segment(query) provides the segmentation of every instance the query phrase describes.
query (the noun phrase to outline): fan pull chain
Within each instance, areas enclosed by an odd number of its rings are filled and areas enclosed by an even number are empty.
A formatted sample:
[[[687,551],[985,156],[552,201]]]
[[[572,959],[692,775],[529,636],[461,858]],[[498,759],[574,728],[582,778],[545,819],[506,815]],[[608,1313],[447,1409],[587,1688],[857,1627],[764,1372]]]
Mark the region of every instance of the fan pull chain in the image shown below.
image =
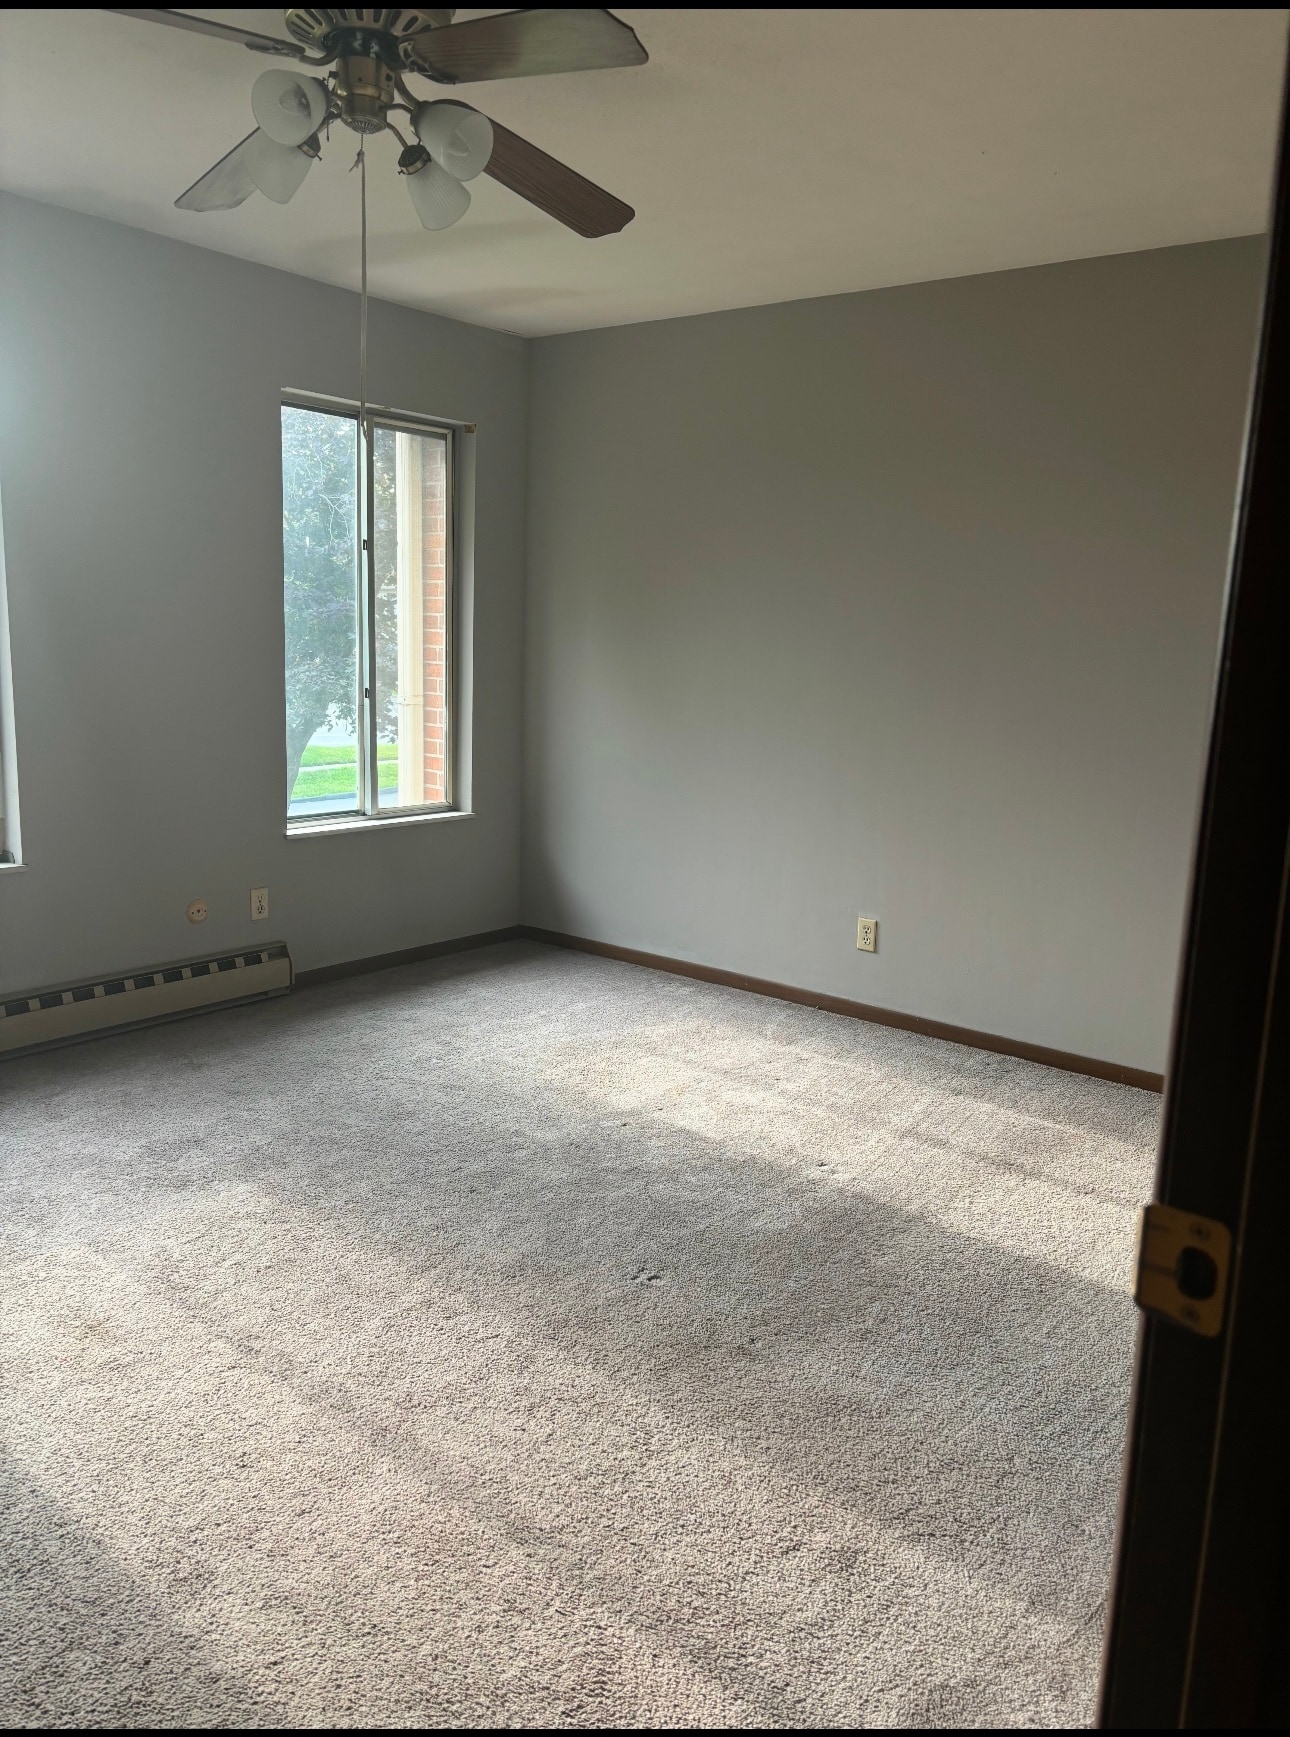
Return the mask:
[[[373,620],[371,587],[373,555],[371,544],[374,534],[372,503],[367,485],[369,474],[369,433],[366,420],[367,404],[368,253],[365,141],[360,144],[351,172],[357,167],[360,173],[361,251],[359,393],[356,453],[356,516],[360,524],[359,542],[362,579],[361,594],[366,600],[364,611],[366,625],[363,636],[366,646],[362,687],[364,729],[368,743],[372,780],[377,776],[373,697],[374,675]],[[367,790],[366,803],[371,807],[371,791]]]
[[[360,168],[361,236],[360,351],[360,387],[359,410],[360,425],[365,431],[368,306],[368,250],[365,145],[361,144],[358,153],[358,164]]]
[[[367,362],[368,296],[368,241],[365,144],[361,143],[350,172],[358,168],[360,175],[361,248],[359,397],[358,411],[359,449],[358,467],[360,503],[363,495],[363,452],[366,440],[366,384]]]

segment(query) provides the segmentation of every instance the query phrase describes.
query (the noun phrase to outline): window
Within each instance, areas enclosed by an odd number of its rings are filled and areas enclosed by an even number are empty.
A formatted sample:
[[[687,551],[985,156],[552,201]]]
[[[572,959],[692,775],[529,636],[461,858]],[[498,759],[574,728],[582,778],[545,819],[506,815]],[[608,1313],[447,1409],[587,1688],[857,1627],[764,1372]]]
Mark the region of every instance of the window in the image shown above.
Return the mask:
[[[283,511],[288,822],[296,826],[357,817],[377,818],[452,807],[453,433],[448,429],[399,417],[369,416],[363,442],[355,412],[288,402],[282,408]]]

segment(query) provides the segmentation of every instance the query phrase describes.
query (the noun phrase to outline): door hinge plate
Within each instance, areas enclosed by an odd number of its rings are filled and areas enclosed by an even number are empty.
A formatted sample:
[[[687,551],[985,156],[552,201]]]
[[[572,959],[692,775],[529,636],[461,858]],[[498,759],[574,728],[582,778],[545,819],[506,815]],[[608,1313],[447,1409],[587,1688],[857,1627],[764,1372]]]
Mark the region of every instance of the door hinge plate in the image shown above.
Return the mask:
[[[1231,1250],[1231,1233],[1223,1223],[1159,1203],[1151,1203],[1141,1210],[1134,1296],[1140,1308],[1165,1317],[1204,1337],[1217,1337],[1223,1324]]]

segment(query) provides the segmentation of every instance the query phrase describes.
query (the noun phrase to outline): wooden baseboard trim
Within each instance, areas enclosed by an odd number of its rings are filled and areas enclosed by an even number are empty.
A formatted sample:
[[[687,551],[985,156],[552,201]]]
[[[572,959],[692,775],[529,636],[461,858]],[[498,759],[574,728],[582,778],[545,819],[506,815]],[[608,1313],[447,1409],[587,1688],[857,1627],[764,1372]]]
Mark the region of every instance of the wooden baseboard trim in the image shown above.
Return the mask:
[[[510,926],[500,929],[456,938],[360,959],[342,962],[295,973],[293,988],[309,987],[343,978],[367,974],[438,957],[476,949],[524,937],[528,933],[519,926]]]
[[[1164,1078],[1161,1074],[1095,1058],[1082,1056],[822,993],[752,977],[740,973],[522,924],[515,933],[525,938],[560,947],[577,950],[879,1024],[1158,1093],[1163,1091]]]

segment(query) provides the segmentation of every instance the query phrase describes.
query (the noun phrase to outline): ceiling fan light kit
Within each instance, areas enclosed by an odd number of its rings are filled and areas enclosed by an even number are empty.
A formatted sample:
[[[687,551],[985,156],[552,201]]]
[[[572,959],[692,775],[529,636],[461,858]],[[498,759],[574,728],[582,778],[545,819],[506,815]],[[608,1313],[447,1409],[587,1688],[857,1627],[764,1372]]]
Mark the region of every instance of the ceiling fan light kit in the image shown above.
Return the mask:
[[[445,170],[421,147],[409,147],[400,158],[401,167],[415,211],[424,229],[433,231],[449,227],[463,216],[471,203],[471,195],[463,183]],[[403,158],[410,159],[404,167]]]
[[[271,69],[259,75],[252,88],[252,111],[259,128],[277,143],[288,146],[299,146],[316,133],[327,117],[329,105],[329,95],[326,85],[318,79],[278,69]]]
[[[256,188],[275,204],[286,205],[300,188],[317,154],[317,147],[311,152],[300,146],[290,146],[276,141],[263,130],[257,129],[244,143],[243,147],[247,169]]]
[[[486,168],[494,149],[494,128],[488,117],[464,104],[449,100],[420,103],[412,113],[413,131],[439,167],[459,181],[473,180]]]
[[[463,102],[422,100],[405,82],[408,76],[425,78],[442,87],[495,79],[638,66],[649,59],[633,30],[605,9],[535,7],[453,23],[454,9],[371,8],[351,9],[289,8],[282,13],[290,41],[173,10],[109,9],[122,15],[214,37],[265,55],[294,60],[316,72],[270,68],[254,81],[251,103],[257,129],[175,200],[178,208],[195,211],[231,209],[257,190],[284,205],[300,187],[334,122],[366,137],[389,131],[403,148],[398,164],[421,224],[428,229],[445,228],[465,214],[471,198],[462,184],[483,172],[584,237],[619,233],[635,216],[631,207]],[[406,113],[420,145],[412,148],[389,117]]]

